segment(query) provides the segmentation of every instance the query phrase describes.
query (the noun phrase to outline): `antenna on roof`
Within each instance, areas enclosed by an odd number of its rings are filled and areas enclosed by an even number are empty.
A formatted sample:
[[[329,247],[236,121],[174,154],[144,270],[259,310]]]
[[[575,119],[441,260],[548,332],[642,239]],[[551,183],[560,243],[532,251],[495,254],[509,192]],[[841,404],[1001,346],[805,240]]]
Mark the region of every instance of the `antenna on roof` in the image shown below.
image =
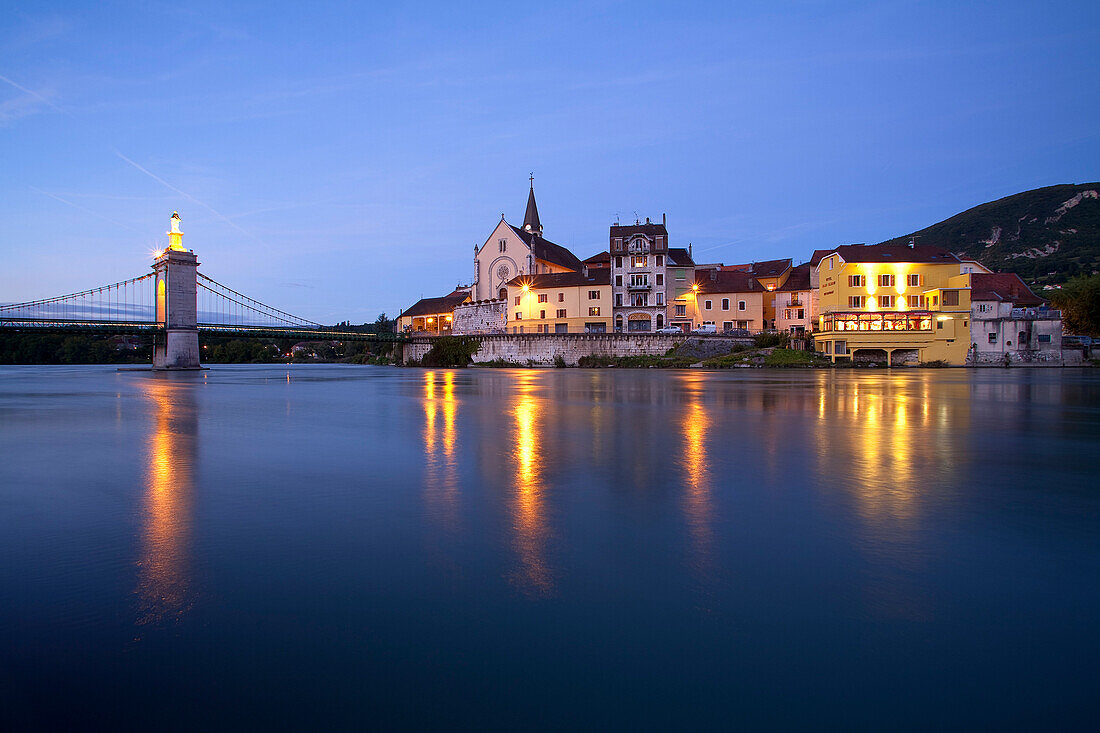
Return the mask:
[[[922,235],[915,234],[910,236],[908,246],[911,248],[915,248],[917,238]]]
[[[640,219],[637,212],[638,211],[634,211],[635,221],[635,225],[641,224],[640,223]]]

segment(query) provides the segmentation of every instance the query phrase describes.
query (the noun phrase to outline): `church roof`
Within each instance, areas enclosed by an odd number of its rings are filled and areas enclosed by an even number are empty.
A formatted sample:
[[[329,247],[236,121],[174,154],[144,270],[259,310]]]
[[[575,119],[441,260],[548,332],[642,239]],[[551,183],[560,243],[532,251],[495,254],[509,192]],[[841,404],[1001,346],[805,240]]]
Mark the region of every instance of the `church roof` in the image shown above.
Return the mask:
[[[529,232],[517,227],[509,225],[515,232],[531,249],[533,255],[537,258],[577,272],[582,269],[583,263],[569,250],[544,238],[536,232]]]
[[[538,214],[537,207],[533,190],[533,179],[532,182],[523,223],[522,230],[539,233],[542,229]]]

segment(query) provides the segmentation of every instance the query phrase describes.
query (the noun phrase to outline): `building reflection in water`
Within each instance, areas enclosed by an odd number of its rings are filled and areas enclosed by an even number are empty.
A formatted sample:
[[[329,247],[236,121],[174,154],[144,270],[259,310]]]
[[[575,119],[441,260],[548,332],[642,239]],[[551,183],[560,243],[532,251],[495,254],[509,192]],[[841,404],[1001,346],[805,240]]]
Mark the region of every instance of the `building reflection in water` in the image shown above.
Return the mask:
[[[155,375],[141,383],[141,388],[148,399],[152,413],[152,427],[147,442],[147,471],[143,507],[143,523],[137,590],[140,604],[139,625],[169,622],[177,619],[190,608],[192,601],[190,550],[198,424],[192,375]]]
[[[547,563],[546,556],[549,534],[545,516],[544,475],[543,458],[539,451],[540,412],[544,407],[544,400],[539,396],[542,376],[539,372],[524,372],[517,375],[513,411],[515,426],[513,454],[515,488],[511,511],[516,553],[520,564],[520,571],[514,575],[516,583],[528,593],[534,595],[546,595],[552,592],[554,584],[551,570]]]
[[[711,420],[704,402],[707,385],[701,374],[683,374],[679,378],[685,404],[680,421],[683,448],[680,459],[684,483],[683,507],[689,534],[691,555],[690,565],[699,580],[709,580],[713,570],[713,524],[712,473],[708,455],[707,436],[711,426]]]
[[[459,496],[456,449],[457,441],[456,421],[458,402],[455,396],[455,374],[452,370],[440,371],[427,371],[424,375],[424,394],[422,400],[425,413],[424,442],[426,472],[424,498],[429,518],[450,530],[457,528]]]
[[[893,616],[919,619],[928,616],[930,602],[912,582],[927,560],[923,552],[923,523],[954,504],[966,448],[962,438],[969,428],[969,399],[964,386],[940,380],[931,391],[928,376],[909,372],[872,378],[833,374],[818,379],[818,418],[815,436],[819,485],[840,487],[861,523],[853,539],[869,562],[870,581],[865,589],[868,603],[878,611]]]

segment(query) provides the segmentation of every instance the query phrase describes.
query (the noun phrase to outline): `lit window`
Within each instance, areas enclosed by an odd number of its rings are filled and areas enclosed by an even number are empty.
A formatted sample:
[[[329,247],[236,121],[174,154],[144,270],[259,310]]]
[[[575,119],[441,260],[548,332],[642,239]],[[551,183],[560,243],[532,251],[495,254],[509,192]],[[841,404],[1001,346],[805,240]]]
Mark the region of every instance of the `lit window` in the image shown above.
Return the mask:
[[[849,283],[849,287],[862,287],[866,286],[866,277],[863,275],[851,275],[848,277]]]
[[[588,315],[596,317],[600,316],[600,307],[590,307],[588,311]]]
[[[908,295],[907,298],[907,304],[909,308],[919,308],[923,307],[923,296],[917,295]]]
[[[879,307],[884,308],[893,308],[895,305],[895,300],[894,296],[888,295],[881,295],[879,298]]]
[[[908,286],[915,287],[921,285],[921,275],[915,273],[913,274],[909,274],[907,280]]]
[[[864,296],[849,296],[849,308],[860,308],[864,307]]]
[[[548,302],[548,294],[538,294],[538,301],[539,303],[543,303]]]
[[[892,274],[880,274],[878,278],[878,283],[880,287],[893,287],[895,284],[895,276]]]

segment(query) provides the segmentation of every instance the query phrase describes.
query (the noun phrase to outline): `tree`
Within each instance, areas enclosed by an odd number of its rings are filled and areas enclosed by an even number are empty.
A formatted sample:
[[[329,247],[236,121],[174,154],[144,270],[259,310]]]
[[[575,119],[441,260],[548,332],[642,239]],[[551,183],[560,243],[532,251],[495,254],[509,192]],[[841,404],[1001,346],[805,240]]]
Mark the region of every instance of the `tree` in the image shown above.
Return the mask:
[[[1068,332],[1079,335],[1100,336],[1100,273],[1089,276],[1080,276],[1069,281],[1051,298],[1055,305],[1062,311],[1064,328]]]
[[[380,313],[375,322],[376,329],[375,330],[376,333],[388,333],[393,331],[394,325],[394,321],[388,318],[385,312]]]

